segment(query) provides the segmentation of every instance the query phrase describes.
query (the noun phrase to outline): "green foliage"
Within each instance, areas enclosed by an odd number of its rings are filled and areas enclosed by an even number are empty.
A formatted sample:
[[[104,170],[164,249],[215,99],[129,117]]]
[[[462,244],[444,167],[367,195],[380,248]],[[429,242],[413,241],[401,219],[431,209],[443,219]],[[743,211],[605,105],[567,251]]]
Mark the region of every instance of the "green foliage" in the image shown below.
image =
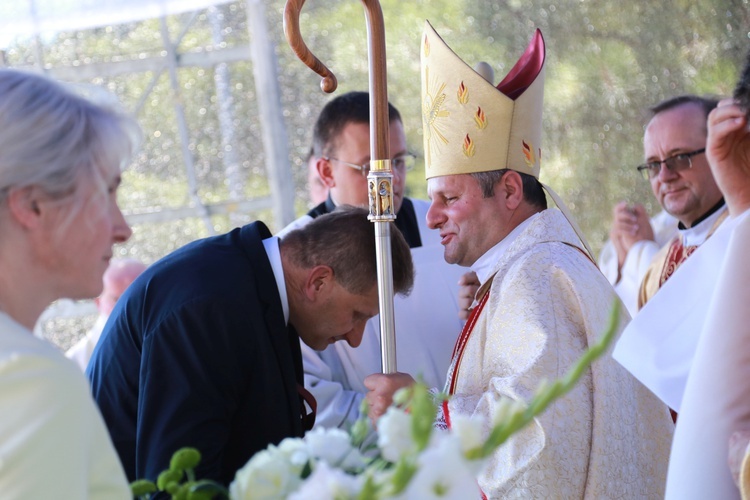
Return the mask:
[[[132,495],[137,498],[148,498],[149,495],[157,491],[157,487],[153,482],[146,480],[136,480],[130,484]]]
[[[131,483],[131,490],[134,497],[140,500],[149,498],[150,494],[157,491],[163,491],[169,494],[173,500],[202,500],[229,499],[228,490],[223,485],[211,480],[195,480],[195,468],[200,464],[201,454],[196,448],[184,447],[175,452],[170,461],[170,468],[159,474],[156,484],[147,480],[137,480]]]
[[[185,447],[174,453],[170,462],[170,470],[173,471],[193,470],[200,462],[201,458],[200,452],[196,448]]]
[[[159,474],[156,484],[159,490],[165,491],[169,491],[169,484],[173,483],[177,485],[183,478],[183,472],[176,470],[168,469]]]
[[[427,447],[434,423],[436,415],[436,409],[434,401],[429,392],[425,391],[418,391],[413,393],[411,400],[411,408],[413,412],[412,427],[412,432],[418,452]]]

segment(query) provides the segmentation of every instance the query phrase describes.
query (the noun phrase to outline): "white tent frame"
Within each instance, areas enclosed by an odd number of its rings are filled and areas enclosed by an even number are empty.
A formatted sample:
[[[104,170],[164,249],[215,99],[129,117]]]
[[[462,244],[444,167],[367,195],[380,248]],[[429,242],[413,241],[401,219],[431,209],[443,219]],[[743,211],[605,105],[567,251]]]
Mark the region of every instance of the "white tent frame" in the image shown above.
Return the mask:
[[[245,0],[250,43],[243,45],[220,48],[220,21],[215,5],[225,3],[229,0],[130,0],[118,9],[119,0],[73,0],[64,5],[65,12],[44,11],[44,0],[28,0],[28,4],[13,3],[15,11],[7,12],[11,1],[0,8],[0,33],[9,34],[25,33],[36,37],[36,60],[34,66],[18,68],[43,72],[54,78],[69,82],[86,82],[98,77],[114,77],[121,74],[153,72],[152,81],[140,97],[132,114],[136,116],[164,71],[169,74],[183,160],[189,187],[188,205],[175,208],[152,208],[124,213],[129,224],[157,223],[193,217],[201,218],[209,235],[214,233],[211,216],[248,213],[271,208],[276,227],[283,227],[294,220],[294,186],[288,152],[289,148],[282,110],[278,79],[278,69],[273,42],[269,36],[265,8],[262,0]],[[224,156],[224,168],[230,188],[230,199],[212,204],[203,203],[199,195],[192,155],[189,148],[190,138],[181,100],[177,71],[183,67],[214,67],[222,145],[230,144],[234,139],[227,64],[251,60],[256,94],[265,97],[258,101],[263,146],[271,195],[252,198],[242,196],[241,176],[237,176],[238,162],[231,153]],[[49,30],[76,30],[145,19],[156,15],[160,18],[162,40],[164,45],[163,55],[130,60],[48,67],[42,58],[40,35]],[[178,47],[197,16],[197,9],[208,8],[213,30],[216,49],[197,52],[180,53]],[[61,300],[45,311],[38,323],[37,332],[45,321],[55,318],[88,315],[95,312],[91,303]],[[194,10],[185,14],[186,19],[178,36],[172,39],[167,28],[166,15],[183,13],[189,9]],[[0,49],[0,66],[7,66],[4,54]],[[52,6],[60,7],[60,2],[52,2]]]

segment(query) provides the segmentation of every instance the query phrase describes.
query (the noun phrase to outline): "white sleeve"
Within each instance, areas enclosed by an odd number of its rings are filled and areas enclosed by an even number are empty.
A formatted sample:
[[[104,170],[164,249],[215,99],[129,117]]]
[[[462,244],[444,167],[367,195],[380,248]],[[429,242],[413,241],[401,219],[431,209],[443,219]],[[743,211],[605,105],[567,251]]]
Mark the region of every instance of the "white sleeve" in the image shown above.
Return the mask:
[[[359,416],[359,407],[364,397],[364,393],[354,390],[348,385],[345,370],[332,345],[324,352],[318,352],[301,342],[301,347],[304,371],[304,385],[315,397],[317,404],[315,427],[322,427],[326,428],[337,427],[347,428],[355,422]]]
[[[704,317],[694,322],[700,333],[681,403],[669,464],[666,499],[704,498],[740,499],[740,493],[734,483],[727,463],[729,452],[729,439],[734,431],[750,429],[750,310],[748,306],[747,290],[750,285],[750,269],[747,265],[747,249],[750,244],[750,212],[737,217],[738,224],[731,234],[728,244],[724,243],[712,253],[705,253],[705,246],[717,237],[718,231],[685,263],[704,267],[707,261],[720,261],[718,274],[715,270],[715,288],[705,285],[706,281],[691,280],[681,282],[686,285],[693,284],[702,292],[702,301],[708,304]],[[682,288],[671,290],[677,299]]]

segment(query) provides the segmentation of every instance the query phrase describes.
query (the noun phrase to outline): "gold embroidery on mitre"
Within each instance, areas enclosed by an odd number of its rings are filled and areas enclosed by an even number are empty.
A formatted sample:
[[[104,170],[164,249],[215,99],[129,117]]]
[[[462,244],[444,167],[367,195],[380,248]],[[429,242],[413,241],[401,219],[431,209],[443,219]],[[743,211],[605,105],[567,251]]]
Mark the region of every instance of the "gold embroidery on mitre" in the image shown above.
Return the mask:
[[[468,101],[469,96],[468,93],[468,89],[465,85],[463,81],[462,80],[457,91],[457,99],[460,104],[466,104]]]
[[[444,91],[446,86],[445,83],[440,84],[436,81],[430,82],[429,75],[429,67],[425,65],[425,81],[428,82],[422,106],[423,119],[427,145],[427,161],[428,167],[431,163],[431,151],[439,146],[432,141],[433,135],[443,144],[447,144],[448,140],[441,130],[445,125],[440,119],[450,117],[450,112],[443,108],[447,97]],[[433,92],[429,89],[437,87]]]
[[[468,157],[473,157],[475,152],[475,147],[474,143],[468,134],[466,134],[463,143],[462,147],[464,155]]]
[[[487,119],[484,110],[480,107],[478,107],[476,112],[474,116],[474,120],[476,125],[479,130],[485,129],[487,125]]]
[[[522,145],[523,153],[527,166],[531,168],[535,162],[534,153],[532,147],[524,141],[522,139]]]
[[[428,38],[426,34],[424,36],[424,45],[423,43],[424,54],[425,56],[429,56],[430,52],[430,46]]]

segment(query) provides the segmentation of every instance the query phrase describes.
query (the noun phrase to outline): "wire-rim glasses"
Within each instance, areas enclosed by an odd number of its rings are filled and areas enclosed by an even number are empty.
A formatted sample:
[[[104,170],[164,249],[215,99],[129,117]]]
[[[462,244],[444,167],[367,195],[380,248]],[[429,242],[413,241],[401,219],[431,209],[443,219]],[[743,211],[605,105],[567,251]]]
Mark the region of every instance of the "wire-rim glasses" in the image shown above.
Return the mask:
[[[390,160],[391,164],[391,168],[395,171],[404,172],[411,171],[416,163],[416,156],[410,153],[406,153],[395,157]],[[359,165],[341,160],[333,157],[323,157],[322,159],[326,161],[334,161],[360,171],[364,177],[368,176],[370,169],[370,165],[369,160],[366,164]]]
[[[692,157],[705,152],[705,147],[691,152],[677,154],[663,160],[652,161],[638,166],[637,169],[646,180],[650,180],[658,176],[661,170],[661,164],[664,164],[669,171],[678,172],[692,167]]]

